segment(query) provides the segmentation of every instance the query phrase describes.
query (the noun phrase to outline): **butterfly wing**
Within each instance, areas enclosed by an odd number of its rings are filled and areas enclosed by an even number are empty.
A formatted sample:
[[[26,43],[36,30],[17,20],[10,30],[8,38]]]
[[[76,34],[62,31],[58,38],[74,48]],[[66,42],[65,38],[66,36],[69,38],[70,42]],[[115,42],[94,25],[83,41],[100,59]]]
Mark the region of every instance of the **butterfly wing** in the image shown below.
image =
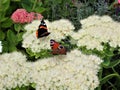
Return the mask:
[[[65,50],[64,46],[60,45],[59,43],[54,40],[50,40],[50,45],[52,50],[52,54],[66,54],[66,48]]]
[[[36,32],[36,36],[38,39],[38,29]]]
[[[52,39],[51,38],[50,43],[51,49],[57,49],[58,48],[60,44],[54,40]]]
[[[58,48],[59,48],[59,54],[65,54],[66,56],[66,48],[64,46],[60,45]]]
[[[36,37],[39,38],[46,36],[47,36],[51,33],[49,32],[48,31],[47,26],[45,22],[43,21],[45,20],[41,20],[41,24],[39,26],[37,31],[36,32]]]
[[[47,36],[51,33],[46,30],[42,28],[41,28],[37,30],[38,34],[37,37],[40,38],[46,36]]]

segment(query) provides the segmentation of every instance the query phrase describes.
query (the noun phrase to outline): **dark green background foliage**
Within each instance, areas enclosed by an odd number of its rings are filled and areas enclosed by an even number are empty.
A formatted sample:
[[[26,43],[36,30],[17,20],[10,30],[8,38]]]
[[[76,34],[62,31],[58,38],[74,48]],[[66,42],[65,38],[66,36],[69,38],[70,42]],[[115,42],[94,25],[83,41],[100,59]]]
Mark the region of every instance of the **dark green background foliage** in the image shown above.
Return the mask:
[[[120,21],[120,11],[115,8],[117,7],[114,7],[115,0],[0,0],[0,41],[2,41],[3,47],[3,53],[7,52],[11,52],[17,50],[21,51],[27,55],[29,60],[32,60],[38,57],[42,58],[46,56],[47,55],[52,56],[47,53],[51,52],[48,50],[44,50],[36,55],[29,50],[30,49],[25,50],[25,49],[21,47],[22,36],[25,31],[22,24],[15,24],[10,18],[12,14],[15,10],[19,8],[23,8],[27,10],[29,12],[34,12],[41,13],[44,17],[46,19],[50,19],[48,20],[52,21],[64,18],[67,19],[68,19],[73,23],[75,27],[75,31],[78,31],[81,27],[80,20],[86,18],[91,15],[93,14],[102,15],[109,15],[115,20]],[[95,90],[120,90],[120,47],[114,48],[110,47],[108,43],[103,43],[102,45],[104,46],[104,50],[100,52],[101,51],[93,50],[87,50],[86,47],[82,47],[78,49],[82,50],[84,53],[89,54],[95,54],[97,55],[104,60],[103,64],[100,66],[102,67],[98,74],[101,84],[100,82],[100,86]],[[69,50],[76,48],[76,45],[72,45],[69,41],[70,38],[63,40],[60,42],[65,45]],[[24,86],[20,88],[16,87],[15,89],[12,90],[34,90],[34,88],[35,84],[30,84],[30,86]],[[33,54],[28,54],[31,53]]]

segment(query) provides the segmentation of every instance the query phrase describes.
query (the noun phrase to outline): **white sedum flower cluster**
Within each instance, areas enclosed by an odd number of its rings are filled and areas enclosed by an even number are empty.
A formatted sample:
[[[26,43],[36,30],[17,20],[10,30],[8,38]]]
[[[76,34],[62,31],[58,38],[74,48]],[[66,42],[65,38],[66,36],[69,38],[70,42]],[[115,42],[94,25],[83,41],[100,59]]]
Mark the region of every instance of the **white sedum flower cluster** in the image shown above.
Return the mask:
[[[50,58],[39,60],[35,62],[29,63],[31,62],[26,62],[26,57],[20,53],[16,52],[7,54],[0,55],[0,83],[0,90],[6,90],[6,88],[10,89],[16,87],[16,86],[27,85],[30,83],[36,83],[36,87],[35,85],[36,90],[78,90],[94,90],[99,85],[99,81],[97,75],[99,68],[100,70],[100,65],[102,62],[102,60],[98,57],[94,55],[85,55],[81,53],[81,52],[77,50],[73,50],[66,55],[62,55],[56,56]]]
[[[43,61],[38,60],[38,61],[34,63],[33,67],[33,73],[31,77],[35,77],[33,78],[33,82],[37,83],[36,86],[36,90],[67,90],[93,90],[99,85],[99,81],[97,75],[98,71],[100,68],[99,64],[100,65],[102,61],[102,60],[96,56],[92,55],[85,55],[81,53],[81,52],[77,50],[74,50],[72,51],[66,55],[65,56],[63,55],[58,56],[46,59],[41,60]]]
[[[115,47],[120,46],[120,29],[119,31],[120,26],[119,23],[113,20],[108,16],[103,16],[101,17],[96,15],[92,15],[94,16],[91,16],[83,20],[81,20],[82,25],[82,29],[81,29],[76,33],[72,33],[71,35],[74,39],[78,41],[77,44],[79,46],[86,46],[87,49],[94,49],[96,48],[98,50],[103,50],[103,46],[100,44],[103,42],[107,43],[107,42],[109,43],[111,47]]]
[[[29,67],[27,63],[26,65],[26,59],[25,55],[24,55],[19,52],[12,52],[14,53],[9,53],[8,55],[8,53],[0,55],[0,90],[5,90],[9,89],[9,90],[18,86],[21,87],[23,85],[28,85],[30,81],[30,78],[28,77],[30,72],[29,73],[30,69],[30,67]]]
[[[38,20],[33,21],[32,23],[28,24],[25,26],[25,30],[27,31],[23,36],[23,38],[22,47],[26,48],[30,48],[32,51],[33,52],[40,52],[42,48],[43,49],[50,49],[50,39],[55,39],[57,41],[61,41],[59,40],[66,38],[64,37],[71,34],[74,29],[74,27],[71,22],[65,19],[60,19],[62,20],[57,20],[53,22],[49,22],[48,20],[45,20],[48,30],[48,32],[52,33],[49,35],[49,36],[38,39],[36,37],[36,30],[37,30],[40,23],[40,21]]]

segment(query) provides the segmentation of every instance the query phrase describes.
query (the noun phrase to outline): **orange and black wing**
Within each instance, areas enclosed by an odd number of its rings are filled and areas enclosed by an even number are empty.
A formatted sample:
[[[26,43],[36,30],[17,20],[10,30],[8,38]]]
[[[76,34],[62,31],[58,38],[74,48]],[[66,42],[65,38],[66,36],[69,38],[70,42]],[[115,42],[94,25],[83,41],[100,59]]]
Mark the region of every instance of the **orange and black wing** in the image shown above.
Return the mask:
[[[48,31],[47,26],[44,21],[45,20],[42,20],[40,25],[39,26],[37,31],[36,32],[36,37],[39,38],[47,36],[51,33],[49,32]]]

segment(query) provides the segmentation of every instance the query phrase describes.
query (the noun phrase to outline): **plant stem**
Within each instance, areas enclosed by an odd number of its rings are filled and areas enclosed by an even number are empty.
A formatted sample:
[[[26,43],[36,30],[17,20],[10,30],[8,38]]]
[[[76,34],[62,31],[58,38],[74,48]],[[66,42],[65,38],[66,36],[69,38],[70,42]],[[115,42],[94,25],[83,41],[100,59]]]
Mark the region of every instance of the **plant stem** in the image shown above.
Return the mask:
[[[108,82],[111,86],[112,87],[115,89],[113,90],[117,90],[115,86],[109,81]]]
[[[100,81],[102,77],[103,67],[102,67],[99,72],[99,79]],[[101,90],[101,87],[100,84],[97,90]]]
[[[114,68],[113,66],[112,69],[115,74],[116,73],[117,73],[115,69]]]

